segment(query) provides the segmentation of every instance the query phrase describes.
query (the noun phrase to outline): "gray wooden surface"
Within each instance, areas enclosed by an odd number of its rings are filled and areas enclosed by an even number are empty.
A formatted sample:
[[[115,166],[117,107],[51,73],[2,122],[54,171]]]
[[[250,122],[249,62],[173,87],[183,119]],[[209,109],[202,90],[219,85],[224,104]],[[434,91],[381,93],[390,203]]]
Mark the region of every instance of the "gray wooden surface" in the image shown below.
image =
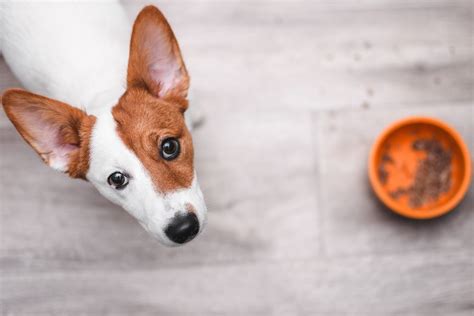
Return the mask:
[[[205,113],[205,124],[194,134],[197,168],[210,211],[208,227],[202,236],[185,247],[170,250],[155,243],[129,215],[109,203],[84,181],[74,181],[45,167],[17,134],[2,112],[0,116],[0,302],[2,315],[444,315],[472,315],[474,311],[474,193],[472,187],[464,201],[453,213],[432,221],[410,221],[391,214],[371,194],[366,175],[366,160],[371,143],[387,123],[413,113],[442,118],[458,129],[474,153],[473,2],[453,0],[319,0],[298,2],[280,1],[200,1],[158,2],[173,25],[192,76],[195,99]],[[19,84],[0,58],[0,90]],[[143,4],[130,1],[127,5],[131,19]]]

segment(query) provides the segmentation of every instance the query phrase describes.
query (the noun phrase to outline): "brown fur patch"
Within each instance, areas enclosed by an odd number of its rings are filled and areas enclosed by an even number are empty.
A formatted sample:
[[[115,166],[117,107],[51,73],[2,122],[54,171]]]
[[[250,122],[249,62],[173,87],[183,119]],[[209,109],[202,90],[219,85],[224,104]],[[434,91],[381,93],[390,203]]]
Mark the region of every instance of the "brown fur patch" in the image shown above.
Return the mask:
[[[90,140],[92,135],[92,131],[96,120],[95,116],[89,115],[84,117],[81,123],[79,130],[79,135],[80,145],[78,150],[72,153],[71,153],[69,162],[68,173],[70,177],[77,178],[86,179],[86,175],[89,169],[90,159]]]
[[[149,173],[157,190],[164,193],[191,186],[194,172],[193,161],[194,154],[191,135],[186,127],[183,114],[180,106],[174,103],[154,97],[147,90],[138,88],[130,88],[121,98],[118,104],[112,110],[113,116],[117,123],[117,131],[124,143],[135,153]],[[169,161],[163,159],[160,155],[160,147],[161,141],[169,137],[173,137],[179,139],[181,151],[176,159]],[[184,99],[180,101],[186,103]]]
[[[181,54],[179,47],[171,28],[163,15],[156,7],[147,6],[139,14],[135,21],[132,33],[127,78],[127,91],[111,111],[117,123],[117,132],[123,141],[137,156],[148,171],[157,190],[165,193],[190,186],[192,182],[194,173],[193,162],[193,148],[191,136],[185,125],[183,113],[187,109],[188,103],[186,99],[189,86],[189,78]],[[181,151],[178,157],[170,161],[163,159],[160,154],[160,146],[162,141],[169,137],[173,137],[179,139]]]
[[[48,165],[52,148],[45,148],[42,138],[45,134],[44,131],[35,126],[34,121],[42,122],[38,126],[43,126],[57,133],[57,142],[68,147],[72,150],[68,154],[69,158],[68,173],[73,178],[85,178],[89,165],[89,141],[93,125],[95,121],[95,117],[88,115],[84,112],[65,103],[19,89],[12,89],[5,92],[2,97],[2,104],[7,115],[20,134],[24,139],[40,156]]]

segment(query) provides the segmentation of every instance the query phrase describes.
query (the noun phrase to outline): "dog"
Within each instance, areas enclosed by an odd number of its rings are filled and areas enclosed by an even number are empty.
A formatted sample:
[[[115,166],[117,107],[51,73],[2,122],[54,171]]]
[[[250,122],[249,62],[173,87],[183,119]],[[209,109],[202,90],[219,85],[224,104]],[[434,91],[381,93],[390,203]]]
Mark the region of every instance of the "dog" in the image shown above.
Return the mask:
[[[5,1],[0,4],[0,48],[5,60],[13,72],[27,90],[11,89],[3,93],[1,100],[5,112],[21,136],[38,154],[47,165],[74,178],[88,180],[106,198],[124,208],[153,236],[166,246],[176,246],[188,242],[201,232],[205,224],[207,210],[194,168],[193,146],[187,114],[190,79],[174,34],[164,15],[155,6],[147,6],[138,15],[130,32],[130,23],[119,1],[93,4],[88,3],[25,4]]]

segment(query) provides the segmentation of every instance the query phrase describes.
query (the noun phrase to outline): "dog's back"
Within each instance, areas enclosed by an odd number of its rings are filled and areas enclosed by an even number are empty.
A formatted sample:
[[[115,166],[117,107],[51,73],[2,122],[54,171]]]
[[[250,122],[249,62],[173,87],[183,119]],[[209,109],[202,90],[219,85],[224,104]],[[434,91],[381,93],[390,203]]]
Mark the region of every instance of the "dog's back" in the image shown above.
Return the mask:
[[[32,91],[65,101],[76,106],[92,107],[96,104],[104,102],[99,98],[118,98],[124,90],[128,53],[128,40],[131,30],[131,26],[121,5],[117,2],[95,3],[50,3],[26,4],[3,1],[0,5],[0,48],[6,61],[14,73],[24,86]]]

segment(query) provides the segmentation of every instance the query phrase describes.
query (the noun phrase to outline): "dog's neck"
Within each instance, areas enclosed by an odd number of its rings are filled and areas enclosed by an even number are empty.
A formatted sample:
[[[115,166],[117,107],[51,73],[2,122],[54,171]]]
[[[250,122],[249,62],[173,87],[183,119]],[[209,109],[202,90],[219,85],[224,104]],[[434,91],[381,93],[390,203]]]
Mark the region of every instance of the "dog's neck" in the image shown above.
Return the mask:
[[[24,87],[33,92],[57,99],[90,112],[96,112],[99,108],[108,107],[119,99],[125,90],[127,64],[131,23],[118,0],[114,2],[85,4],[81,3],[61,4],[50,3],[16,5],[17,10],[0,10],[0,34],[0,40],[4,57],[12,70]],[[1,5],[10,6],[9,1]]]

